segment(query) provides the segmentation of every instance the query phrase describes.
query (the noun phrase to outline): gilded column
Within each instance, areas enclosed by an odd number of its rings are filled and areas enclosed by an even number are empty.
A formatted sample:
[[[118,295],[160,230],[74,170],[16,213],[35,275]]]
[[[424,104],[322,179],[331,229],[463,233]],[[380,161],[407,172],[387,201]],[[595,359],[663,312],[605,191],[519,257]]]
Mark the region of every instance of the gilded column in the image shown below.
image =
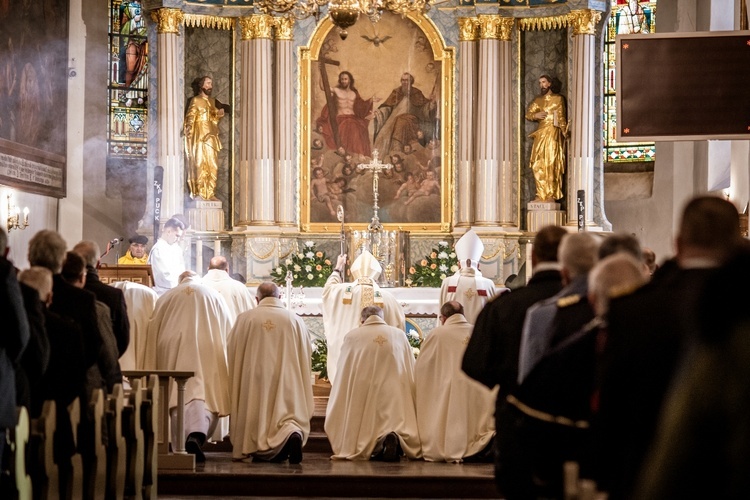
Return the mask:
[[[295,193],[299,190],[290,188],[296,185],[298,176],[293,165],[293,139],[294,133],[293,112],[294,101],[293,90],[293,20],[287,18],[277,17],[275,28],[275,90],[275,141],[276,175],[277,185],[286,188],[277,190],[276,211],[276,221],[280,227],[296,227],[295,217],[296,213]]]
[[[576,201],[578,191],[583,190],[585,194],[585,226],[592,231],[596,229],[593,218],[594,194],[595,118],[595,37],[596,25],[601,19],[601,12],[593,10],[575,10],[568,13],[569,23],[572,29],[573,49],[573,70],[571,82],[571,104],[569,112],[570,144],[568,172],[567,213],[568,225],[576,226],[578,209]],[[603,205],[603,199],[596,202]]]
[[[268,15],[252,15],[240,19],[241,38],[240,51],[240,73],[242,77],[240,91],[241,112],[240,131],[239,176],[239,218],[237,224],[245,226],[272,226],[275,222],[276,191],[274,156],[274,135],[275,127],[272,98],[273,93],[272,82],[272,32],[274,24],[273,17]]]
[[[184,106],[184,92],[180,85],[178,53],[178,38],[183,19],[183,13],[180,9],[162,8],[151,12],[152,19],[157,25],[157,122],[158,138],[157,165],[162,166],[164,170],[163,187],[160,215],[160,222],[164,222],[173,215],[184,213],[185,186],[182,139],[181,134]]]
[[[514,19],[495,15],[479,15],[478,19],[479,29],[479,56],[477,101],[475,183],[474,225],[479,226],[487,226],[509,228],[518,228],[518,223],[514,219],[514,210],[512,152],[512,115],[511,38]]]
[[[459,18],[459,49],[461,53],[459,73],[460,81],[458,87],[460,91],[458,98],[458,151],[456,201],[457,209],[455,227],[470,227],[473,222],[474,156],[474,132],[475,106],[477,91],[477,42],[479,38],[479,21],[475,18]]]

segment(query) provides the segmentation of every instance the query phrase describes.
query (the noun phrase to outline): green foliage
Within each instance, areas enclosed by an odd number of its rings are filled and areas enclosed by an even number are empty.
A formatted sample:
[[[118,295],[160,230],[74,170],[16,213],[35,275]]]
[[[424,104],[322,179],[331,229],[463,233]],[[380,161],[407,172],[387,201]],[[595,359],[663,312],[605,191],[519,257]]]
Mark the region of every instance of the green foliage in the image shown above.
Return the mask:
[[[288,272],[291,271],[292,277],[292,286],[315,287],[323,287],[332,270],[331,262],[324,252],[316,250],[314,241],[305,241],[303,248],[300,252],[291,254],[270,273],[275,284],[282,286],[286,285],[286,277]]]
[[[314,349],[312,353],[311,365],[312,367],[312,372],[318,372],[321,379],[327,379],[327,343],[320,339],[315,339],[313,342]]]
[[[437,248],[433,248],[431,253],[408,269],[408,276],[404,283],[408,286],[425,287],[434,287],[439,288],[446,277],[455,273],[458,269],[458,261],[455,251],[444,241],[440,241]]]

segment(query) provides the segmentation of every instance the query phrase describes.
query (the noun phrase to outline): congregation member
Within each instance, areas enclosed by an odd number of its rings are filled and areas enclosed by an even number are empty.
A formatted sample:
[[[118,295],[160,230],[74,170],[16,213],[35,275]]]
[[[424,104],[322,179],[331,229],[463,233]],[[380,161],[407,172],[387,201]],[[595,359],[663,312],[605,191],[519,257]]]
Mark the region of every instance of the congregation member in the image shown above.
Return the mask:
[[[134,235],[129,238],[129,246],[125,254],[118,259],[118,265],[147,265],[149,256],[145,249],[148,242],[148,237],[141,235]]]
[[[634,485],[645,456],[654,436],[659,414],[682,353],[696,335],[699,323],[697,316],[702,306],[701,294],[707,280],[742,247],[744,241],[740,232],[739,214],[733,203],[720,197],[700,194],[688,201],[683,209],[674,243],[675,256],[662,264],[648,284],[632,294],[612,301],[608,316],[608,336],[603,355],[600,397],[596,422],[598,432],[596,442],[598,452],[596,462],[600,469],[596,478],[600,489],[607,491],[611,499],[632,498]]]
[[[246,285],[231,277],[227,260],[224,256],[215,256],[209,260],[208,270],[203,277],[202,283],[216,290],[219,294],[223,296],[229,308],[232,318],[232,325],[240,314],[251,309],[256,305],[255,300]]]
[[[93,293],[99,301],[109,307],[112,329],[117,342],[118,359],[126,350],[130,341],[130,327],[127,306],[123,292],[116,288],[101,282],[98,272],[98,267],[101,256],[99,247],[96,242],[84,240],[78,243],[73,247],[73,251],[79,254],[84,259],[86,266],[86,276],[84,289]]]
[[[484,306],[497,295],[496,287],[493,281],[484,277],[479,269],[479,263],[485,246],[474,230],[468,230],[456,243],[455,248],[459,269],[455,274],[444,279],[441,285],[439,304],[443,304],[454,299],[461,303],[464,309],[466,320],[473,325]]]
[[[158,295],[152,288],[142,284],[130,281],[117,281],[111,285],[122,291],[125,299],[130,325],[130,341],[127,349],[119,358],[121,370],[143,370],[145,366],[146,351],[154,352],[156,347],[154,338],[150,344],[147,333],[149,321],[156,305]]]
[[[531,255],[533,273],[527,285],[501,295],[486,305],[478,317],[462,361],[462,370],[472,378],[491,388],[499,385],[498,405],[502,404],[505,398],[517,385],[518,371],[518,356],[521,339],[523,322],[527,309],[535,303],[553,295],[562,289],[562,279],[557,255],[560,243],[568,234],[564,228],[550,225],[541,228],[535,237]]]
[[[299,464],[303,457],[302,450],[310,433],[310,423],[314,409],[314,403],[311,380],[311,339],[303,319],[286,308],[280,297],[279,287],[271,282],[264,282],[257,289],[258,306],[239,315],[228,339],[231,409],[230,432],[233,448],[232,457],[237,461],[252,455],[254,461],[282,462],[288,459],[290,464]]]
[[[179,218],[173,217],[165,222],[160,237],[152,248],[147,261],[152,267],[154,289],[159,296],[178,285],[180,276],[186,269],[183,250],[179,243],[185,229],[185,225]]]
[[[520,383],[549,348],[575,332],[594,317],[593,308],[586,298],[588,286],[587,280],[588,274],[597,261],[601,239],[587,232],[569,234],[561,243],[558,252],[558,260],[561,266],[563,288],[556,295],[532,305],[525,314],[519,351],[518,382]]]
[[[327,372],[330,383],[334,385],[338,367],[337,365],[343,339],[348,332],[361,324],[360,315],[363,308],[374,305],[382,309],[385,322],[404,331],[405,327],[405,315],[402,307],[390,292],[379,287],[376,282],[383,269],[375,257],[367,250],[363,250],[351,265],[352,283],[344,282],[344,270],[347,258],[346,254],[339,255],[335,268],[324,285],[321,307],[327,346]]]
[[[4,324],[3,328],[4,332],[0,337],[0,392],[3,396],[0,400],[0,472],[4,471],[6,465],[3,460],[7,430],[16,426],[16,394],[15,365],[19,362],[30,337],[28,320],[24,309],[23,300],[14,266],[7,258],[8,251],[7,242],[7,236],[4,230],[0,227],[0,316]]]
[[[614,296],[631,293],[649,279],[641,262],[627,252],[618,252],[599,261],[587,276],[587,298],[595,312],[595,317],[581,329],[552,348],[533,367],[514,392],[506,397],[506,403],[497,413],[498,434],[496,472],[498,488],[508,500],[538,498],[563,498],[563,466],[566,461],[574,461],[580,465],[582,477],[591,477],[592,418],[596,400],[599,347],[606,339],[606,317],[609,301]]]
[[[420,444],[415,405],[414,355],[404,331],[385,322],[383,310],[377,306],[366,306],[361,311],[361,326],[347,333],[342,341],[338,380],[332,387],[327,408],[324,427],[333,451],[332,459],[399,461],[404,454],[412,460],[421,457]]]
[[[186,271],[181,275],[179,285],[166,292],[158,300],[148,328],[148,338],[155,338],[156,350],[147,353],[146,369],[193,371],[195,376],[189,378],[185,386],[184,436],[177,436],[177,412],[184,410],[177,408],[176,382],[172,382],[168,403],[172,430],[171,441],[173,449],[178,449],[177,443],[182,442],[188,453],[195,455],[197,462],[205,462],[205,457],[202,448],[208,436],[213,436],[219,418],[229,415],[230,405],[226,339],[231,327],[231,315],[223,298],[214,290],[202,284],[199,276],[194,271]]]
[[[461,372],[461,361],[474,326],[464,316],[464,307],[457,301],[448,301],[441,306],[439,318],[441,325],[428,333],[421,345],[415,368],[415,378],[417,421],[423,457],[426,461],[465,462],[493,462],[495,429],[494,407],[497,390],[491,390]]]

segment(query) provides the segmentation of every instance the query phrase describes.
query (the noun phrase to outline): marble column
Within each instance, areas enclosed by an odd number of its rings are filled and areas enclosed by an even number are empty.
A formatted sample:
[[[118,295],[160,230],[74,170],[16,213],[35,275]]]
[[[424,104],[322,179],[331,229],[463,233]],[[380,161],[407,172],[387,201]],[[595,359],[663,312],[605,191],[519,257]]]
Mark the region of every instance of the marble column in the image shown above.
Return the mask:
[[[456,186],[456,218],[455,227],[470,227],[473,222],[474,206],[473,201],[474,177],[474,126],[476,107],[477,83],[477,42],[479,38],[479,21],[475,18],[459,18],[459,47],[460,53],[458,111],[458,149]]]
[[[474,225],[517,229],[518,223],[514,218],[513,174],[512,161],[513,146],[512,141],[512,111],[511,40],[513,19],[495,15],[479,15],[478,19],[480,36],[479,45],[479,72],[477,98],[476,148]]]
[[[297,227],[295,218],[296,212],[296,206],[294,194],[297,190],[290,187],[296,186],[297,178],[293,163],[294,112],[293,77],[294,62],[293,57],[293,20],[286,18],[277,17],[275,28],[275,105],[274,136],[277,185],[286,188],[277,190],[276,209],[276,221],[280,227]]]
[[[584,190],[585,225],[588,230],[600,230],[593,221],[594,191],[594,168],[596,120],[601,119],[594,114],[596,93],[595,76],[595,41],[596,25],[601,19],[601,12],[593,10],[576,10],[570,12],[568,16],[572,30],[573,48],[573,71],[571,81],[571,104],[569,114],[569,122],[571,126],[568,173],[567,208],[567,226],[578,226],[578,213],[577,194],[579,190]]]
[[[277,187],[275,182],[274,147],[274,137],[275,126],[273,112],[272,70],[273,66],[272,43],[273,17],[268,15],[252,15],[240,19],[241,38],[240,51],[240,73],[242,77],[240,90],[241,116],[239,126],[240,131],[239,164],[239,216],[237,224],[241,226],[273,226],[275,222],[275,211]]]
[[[151,12],[152,20],[157,23],[157,91],[157,122],[158,138],[157,165],[163,167],[164,171],[160,218],[162,223],[175,214],[184,213],[185,186],[181,129],[184,110],[184,90],[180,87],[179,66],[182,62],[179,56],[179,33],[183,20],[183,13],[180,9],[162,8]]]

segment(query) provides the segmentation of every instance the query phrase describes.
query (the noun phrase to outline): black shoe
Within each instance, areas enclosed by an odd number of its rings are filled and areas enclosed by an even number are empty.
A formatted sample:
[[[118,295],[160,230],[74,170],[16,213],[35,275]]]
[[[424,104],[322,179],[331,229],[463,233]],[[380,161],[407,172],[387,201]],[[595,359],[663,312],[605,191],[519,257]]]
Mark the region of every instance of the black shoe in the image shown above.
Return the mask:
[[[386,462],[396,462],[400,460],[400,444],[398,436],[395,432],[390,432],[385,438],[383,445],[382,460]]]
[[[302,448],[302,439],[299,433],[295,432],[289,438],[286,445],[289,449],[289,460],[290,464],[299,464],[302,460],[303,455]]]
[[[191,435],[186,440],[185,448],[188,453],[195,455],[195,459],[197,463],[204,463],[206,460],[205,455],[201,448],[200,441],[199,439]]]

